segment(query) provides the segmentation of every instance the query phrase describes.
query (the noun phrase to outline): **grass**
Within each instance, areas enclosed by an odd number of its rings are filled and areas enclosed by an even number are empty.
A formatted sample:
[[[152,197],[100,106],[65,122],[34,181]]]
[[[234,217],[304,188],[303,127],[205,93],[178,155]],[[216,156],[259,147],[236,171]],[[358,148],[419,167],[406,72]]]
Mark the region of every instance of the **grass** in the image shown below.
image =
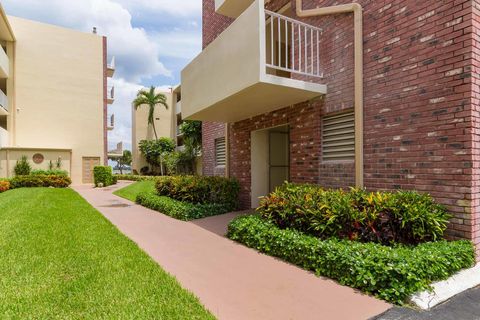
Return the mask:
[[[131,241],[123,235],[97,211],[71,189],[34,189],[15,189],[0,195],[0,318],[5,319],[215,319],[192,294],[181,288],[177,281],[163,270]]]
[[[141,193],[147,193],[151,192],[154,193],[155,191],[155,181],[138,181],[128,186],[118,190],[114,192],[114,194],[130,201],[135,202],[137,195]]]

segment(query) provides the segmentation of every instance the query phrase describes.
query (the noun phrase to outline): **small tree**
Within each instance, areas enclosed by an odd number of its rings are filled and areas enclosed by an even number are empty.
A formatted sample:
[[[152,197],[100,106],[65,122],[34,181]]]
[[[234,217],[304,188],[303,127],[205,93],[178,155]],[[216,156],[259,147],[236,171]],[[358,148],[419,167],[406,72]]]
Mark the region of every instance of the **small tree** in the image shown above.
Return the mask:
[[[198,121],[184,121],[180,127],[180,131],[183,135],[184,142],[185,148],[181,153],[179,157],[179,161],[183,166],[188,168],[187,171],[192,174],[195,173],[195,169],[196,159],[199,155],[201,151],[202,143],[202,122]]]
[[[19,176],[30,175],[31,171],[31,166],[28,160],[27,156],[23,155],[19,161],[18,159],[14,168],[14,172],[16,176]]]
[[[160,167],[160,171],[162,175],[164,174],[163,167],[163,154],[165,153],[172,152],[175,148],[175,143],[173,139],[168,138],[164,137],[157,140],[144,140],[140,141],[139,146],[140,151],[145,158],[148,164],[152,166],[152,169]]]
[[[130,166],[132,162],[132,154],[130,150],[124,150],[121,158],[116,159],[117,163],[117,167],[119,168],[120,172],[120,174],[123,174],[123,170],[124,170],[126,166]]]

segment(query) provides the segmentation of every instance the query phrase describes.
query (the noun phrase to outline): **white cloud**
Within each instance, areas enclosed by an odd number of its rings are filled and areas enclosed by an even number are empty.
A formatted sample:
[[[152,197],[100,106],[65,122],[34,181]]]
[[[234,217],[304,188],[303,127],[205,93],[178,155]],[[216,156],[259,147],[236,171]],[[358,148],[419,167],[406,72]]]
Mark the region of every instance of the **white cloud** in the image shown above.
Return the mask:
[[[202,8],[202,0],[118,0],[119,3],[132,10],[139,6],[154,10],[161,13],[161,12],[178,16],[200,15]],[[158,19],[161,19],[160,15]]]
[[[144,29],[132,26],[132,17],[129,11],[120,4],[110,0],[88,0],[76,1],[54,0],[43,1],[33,0],[3,0],[8,13],[23,17],[55,24],[91,33],[93,26],[97,27],[99,33],[108,37],[108,44],[109,53],[116,56],[118,68],[117,76],[136,82],[161,75],[166,76],[171,76],[171,71],[167,69],[160,60],[160,49],[158,44],[152,40]]]
[[[163,57],[171,57],[190,60],[198,54],[201,50],[202,41],[201,37],[201,33],[195,31],[191,31],[178,29],[177,30],[153,34],[152,37],[159,46],[160,55]]]
[[[158,76],[171,77],[173,73],[178,74],[182,64],[195,56],[201,49],[201,29],[196,21],[200,21],[202,0],[41,0],[1,0],[8,14],[91,33],[93,26],[97,27],[98,33],[107,36],[109,55],[116,55],[116,72],[112,82],[115,86],[115,103],[109,107],[109,114],[115,113],[115,129],[109,133],[109,146],[111,150],[122,140],[126,149],[131,149],[131,103],[139,90],[143,87],[141,83],[146,81],[151,82]],[[168,89],[170,85],[157,84],[159,88]],[[165,65],[164,61],[170,61],[170,69]],[[132,13],[135,17],[135,24],[132,23]]]

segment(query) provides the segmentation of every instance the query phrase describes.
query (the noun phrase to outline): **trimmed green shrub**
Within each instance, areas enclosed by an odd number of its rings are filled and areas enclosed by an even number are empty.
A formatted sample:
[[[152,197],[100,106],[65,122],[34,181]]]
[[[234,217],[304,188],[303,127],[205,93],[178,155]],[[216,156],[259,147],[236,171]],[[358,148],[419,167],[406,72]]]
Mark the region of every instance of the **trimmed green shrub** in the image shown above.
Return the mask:
[[[180,201],[164,196],[160,196],[150,192],[139,194],[136,199],[136,203],[179,220],[187,221],[226,213],[229,211],[229,207],[221,204],[194,204]]]
[[[17,176],[11,179],[10,180],[10,184],[12,189],[19,188],[46,187],[61,188],[67,188],[71,183],[71,179],[65,176],[47,175],[32,175],[28,176]]]
[[[25,176],[30,174],[31,170],[31,166],[26,155],[25,157],[25,155],[21,157],[21,159],[16,161],[16,164],[14,168],[14,172],[16,176]]]
[[[69,175],[67,171],[63,170],[53,169],[46,170],[34,169],[36,170],[32,170],[30,174],[33,175],[50,175],[63,176],[67,176]]]
[[[327,190],[315,185],[298,185],[287,183],[268,196],[263,198],[257,211],[265,218],[281,228],[292,228],[320,238],[338,237],[367,242],[375,242],[385,244],[399,243],[414,244],[441,239],[448,223],[450,216],[442,206],[436,203],[430,195],[422,194],[412,191],[386,192],[368,192],[362,189],[340,190]]]
[[[240,186],[237,180],[221,177],[191,176],[170,176],[168,177],[159,177],[155,185],[159,195],[169,197],[181,201],[196,204],[220,204],[228,206],[230,212],[238,207],[238,197]]]
[[[155,176],[148,176],[136,175],[116,174],[118,175],[114,175],[118,180],[131,181],[139,181],[154,180],[159,177]]]
[[[6,180],[0,180],[0,193],[2,193],[9,190],[10,188],[10,182]]]
[[[115,179],[112,172],[112,168],[109,166],[95,166],[94,169],[94,183],[96,187],[101,186],[106,187],[111,185],[116,184],[116,177]]]
[[[266,254],[277,257],[308,270],[315,272],[319,276],[325,276],[336,280],[341,284],[356,288],[390,302],[399,304],[403,304],[408,296],[422,290],[429,289],[432,282],[446,279],[450,276],[462,269],[470,267],[475,263],[475,251],[471,242],[465,241],[445,242],[447,241],[430,242],[412,246],[399,245],[391,247],[373,243],[364,243],[346,240],[331,239],[323,240],[302,233],[296,230],[282,229],[256,215],[251,216],[241,216],[233,220],[228,227],[228,237]]]

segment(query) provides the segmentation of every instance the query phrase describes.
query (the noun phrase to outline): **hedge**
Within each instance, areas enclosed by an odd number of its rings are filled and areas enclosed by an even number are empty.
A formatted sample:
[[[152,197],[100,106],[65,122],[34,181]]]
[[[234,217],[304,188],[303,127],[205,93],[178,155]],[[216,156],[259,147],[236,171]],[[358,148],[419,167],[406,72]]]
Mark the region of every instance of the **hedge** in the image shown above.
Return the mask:
[[[115,177],[119,180],[130,181],[141,181],[154,180],[159,177],[155,176],[151,176],[135,175],[127,175],[117,174],[113,176]]]
[[[333,239],[324,240],[290,229],[282,229],[256,215],[238,217],[229,224],[227,236],[232,239],[269,255],[277,257],[308,270],[314,271],[318,276],[324,276],[336,280],[341,284],[356,288],[390,302],[399,304],[403,304],[410,295],[422,290],[429,289],[432,282],[445,279],[462,269],[470,267],[475,263],[475,249],[470,241],[459,241],[451,242],[443,241],[423,243],[416,246],[410,246],[400,245],[391,247],[373,243],[363,243],[354,241]]]
[[[67,188],[72,182],[70,178],[66,176],[60,175],[61,176],[55,175],[30,175],[26,176],[15,176],[9,180],[11,189],[20,188],[44,187],[63,188]]]
[[[7,191],[10,189],[10,182],[7,180],[0,180],[0,193]]]
[[[167,177],[158,177],[156,184],[156,188],[159,195],[169,197],[181,201],[196,204],[219,204],[228,206],[230,212],[238,208],[238,196],[240,189],[239,183],[236,179],[232,179],[221,177],[195,176],[169,176]]]
[[[221,214],[229,212],[229,207],[221,204],[193,204],[176,200],[165,196],[160,196],[151,192],[147,192],[145,193],[140,193],[136,199],[136,203],[179,220],[187,221]]]
[[[327,190],[315,185],[299,185],[287,183],[262,200],[258,212],[265,218],[281,228],[291,228],[321,238],[327,238],[334,237],[386,244],[396,243],[413,244],[441,239],[447,227],[450,216],[444,207],[435,202],[431,196],[413,191],[383,192],[368,192],[362,189],[341,190]]]
[[[96,187],[102,186],[105,187],[116,184],[117,182],[117,178],[113,175],[111,166],[95,166],[94,169],[94,183]]]
[[[30,175],[48,175],[63,176],[67,176],[69,175],[67,171],[63,170],[54,169],[50,170],[43,170],[37,169],[31,171]]]

